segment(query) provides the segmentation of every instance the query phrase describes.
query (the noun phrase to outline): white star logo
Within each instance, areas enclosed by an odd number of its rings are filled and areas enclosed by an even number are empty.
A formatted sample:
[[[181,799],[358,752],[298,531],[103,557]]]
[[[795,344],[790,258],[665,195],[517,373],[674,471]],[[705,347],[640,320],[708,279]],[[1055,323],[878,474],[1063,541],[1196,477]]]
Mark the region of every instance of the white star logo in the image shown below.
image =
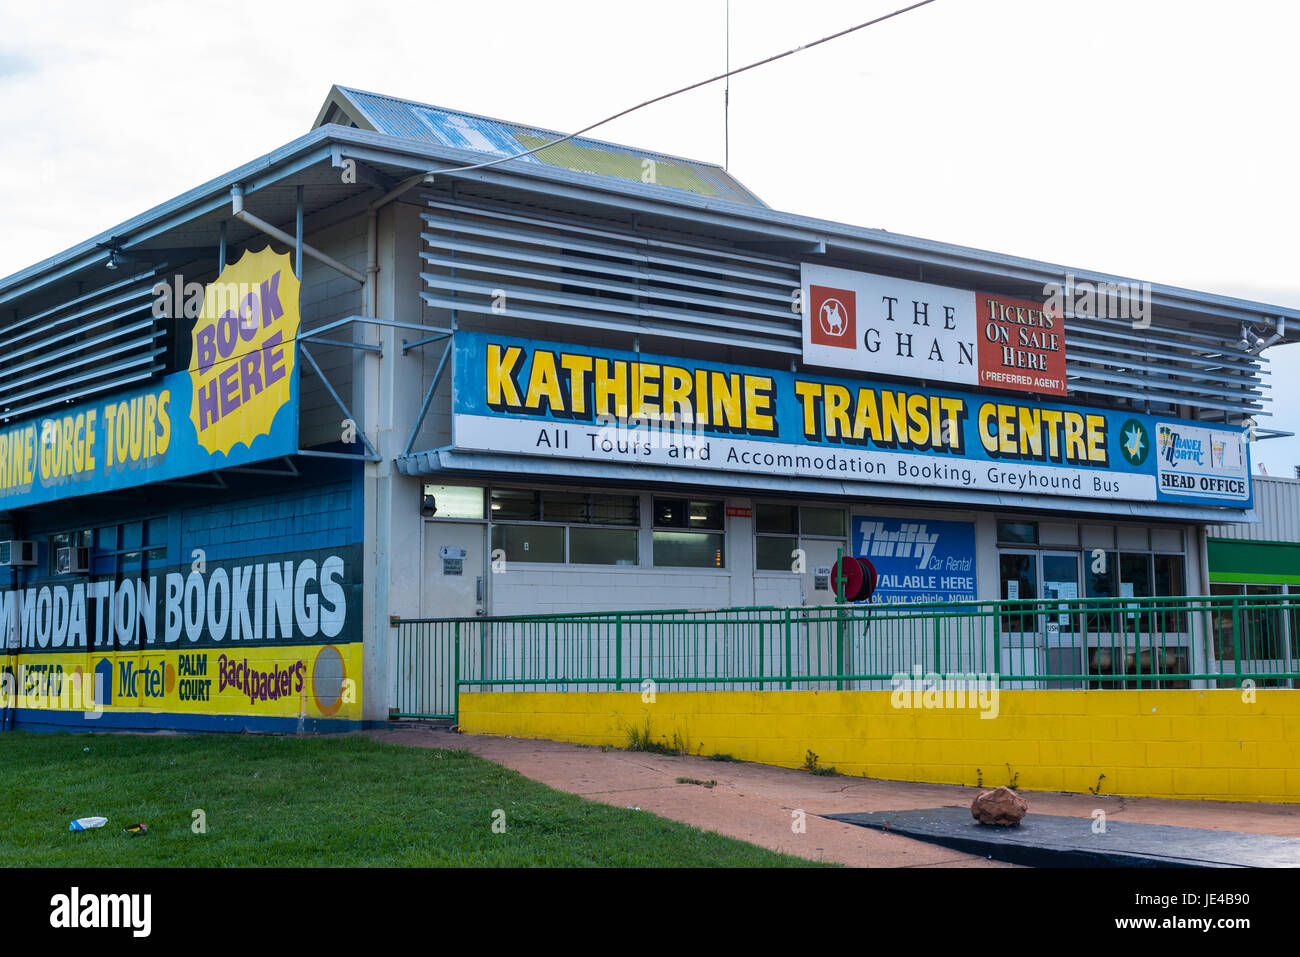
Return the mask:
[[[1124,436],[1124,448],[1126,452],[1131,459],[1137,459],[1143,450],[1143,436],[1140,429],[1135,426]]]

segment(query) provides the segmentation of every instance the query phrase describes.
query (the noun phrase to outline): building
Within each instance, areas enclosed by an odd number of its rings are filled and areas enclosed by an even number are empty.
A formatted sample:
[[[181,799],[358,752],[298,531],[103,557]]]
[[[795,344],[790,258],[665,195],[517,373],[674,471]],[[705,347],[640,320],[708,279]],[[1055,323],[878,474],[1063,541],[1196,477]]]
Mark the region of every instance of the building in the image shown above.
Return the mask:
[[[1240,596],[1247,602],[1267,601],[1271,596],[1300,595],[1300,479],[1256,475],[1253,479],[1256,522],[1236,523],[1207,528],[1207,554],[1211,595]],[[1300,659],[1300,620],[1284,601],[1282,609],[1257,608],[1248,618],[1243,658],[1262,671],[1294,672]],[[1263,679],[1266,684],[1296,687],[1296,681],[1281,679]],[[1228,629],[1228,622],[1220,622],[1216,637],[1221,639]]]
[[[0,553],[0,627],[7,628],[11,725],[238,729],[346,728],[386,719],[397,686],[442,665],[396,661],[391,619],[832,603],[831,567],[843,551],[872,559],[879,573],[877,602],[1202,595],[1211,591],[1205,528],[1254,520],[1249,441],[1268,398],[1260,346],[1295,339],[1297,311],[774,211],[719,166],[581,138],[503,162],[556,138],[551,132],[336,86],[307,135],[0,283]],[[1038,614],[1015,637],[1046,675],[1096,670],[1096,644]],[[1183,673],[1202,667],[1191,627],[1171,652]]]

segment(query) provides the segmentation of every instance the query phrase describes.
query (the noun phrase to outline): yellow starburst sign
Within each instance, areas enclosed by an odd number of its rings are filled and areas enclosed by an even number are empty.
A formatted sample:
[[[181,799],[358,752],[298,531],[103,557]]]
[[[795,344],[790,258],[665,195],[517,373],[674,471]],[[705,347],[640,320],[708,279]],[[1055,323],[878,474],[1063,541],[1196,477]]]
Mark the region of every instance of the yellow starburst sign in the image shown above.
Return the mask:
[[[300,323],[299,303],[300,285],[288,254],[275,254],[269,247],[257,252],[245,252],[238,262],[225,268],[216,281],[206,287],[202,310],[194,325],[189,373],[194,387],[190,413],[200,445],[210,452],[227,454],[238,442],[250,447],[258,436],[269,435],[277,413],[292,397],[291,385],[296,353],[295,342]]]

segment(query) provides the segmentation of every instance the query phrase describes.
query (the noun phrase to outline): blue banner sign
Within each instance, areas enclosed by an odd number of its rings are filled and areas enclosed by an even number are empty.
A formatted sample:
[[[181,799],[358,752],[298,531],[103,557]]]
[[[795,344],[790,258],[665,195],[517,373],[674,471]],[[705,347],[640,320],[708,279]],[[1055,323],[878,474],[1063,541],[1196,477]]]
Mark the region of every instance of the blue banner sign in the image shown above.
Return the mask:
[[[1244,431],[1087,406],[1040,402],[1023,396],[884,383],[460,331],[455,334],[454,446],[465,450],[712,470],[739,476],[775,474],[842,481],[1100,500],[1154,501],[1250,508],[1252,496]],[[1173,476],[1167,459],[1157,455],[1171,445],[1170,433],[1199,437],[1207,450],[1193,474]]]
[[[56,500],[179,478],[297,452],[299,371],[296,362],[300,285],[287,254],[276,254],[270,248],[246,252],[206,287],[203,305],[191,331],[190,366],[141,388],[66,407],[39,418],[0,423],[0,510],[14,509]]]
[[[256,435],[251,427],[228,452],[210,451],[200,443],[196,421],[191,417],[192,383],[188,371],[168,375],[150,387],[75,406],[16,425],[0,425],[0,509],[14,509],[67,498],[122,489],[250,463],[293,453],[297,450],[297,372],[285,373],[293,378],[291,397],[276,413],[266,432]]]

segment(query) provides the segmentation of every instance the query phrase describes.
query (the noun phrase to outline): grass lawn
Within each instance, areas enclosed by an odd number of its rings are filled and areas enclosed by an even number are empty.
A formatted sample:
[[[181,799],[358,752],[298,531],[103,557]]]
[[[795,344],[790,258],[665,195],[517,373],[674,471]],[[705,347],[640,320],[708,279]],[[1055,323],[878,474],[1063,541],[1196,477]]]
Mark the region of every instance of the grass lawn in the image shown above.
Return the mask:
[[[0,866],[803,866],[811,863],[642,812],[607,806],[554,790],[466,752],[395,746],[359,736],[301,738],[240,735],[160,736],[12,733],[0,734]],[[108,817],[104,828],[76,833],[67,830],[71,819],[91,816]],[[139,822],[148,824],[149,834],[131,838],[121,828]],[[192,831],[195,809],[205,813],[207,834]],[[505,833],[493,833],[493,811],[505,810]]]

